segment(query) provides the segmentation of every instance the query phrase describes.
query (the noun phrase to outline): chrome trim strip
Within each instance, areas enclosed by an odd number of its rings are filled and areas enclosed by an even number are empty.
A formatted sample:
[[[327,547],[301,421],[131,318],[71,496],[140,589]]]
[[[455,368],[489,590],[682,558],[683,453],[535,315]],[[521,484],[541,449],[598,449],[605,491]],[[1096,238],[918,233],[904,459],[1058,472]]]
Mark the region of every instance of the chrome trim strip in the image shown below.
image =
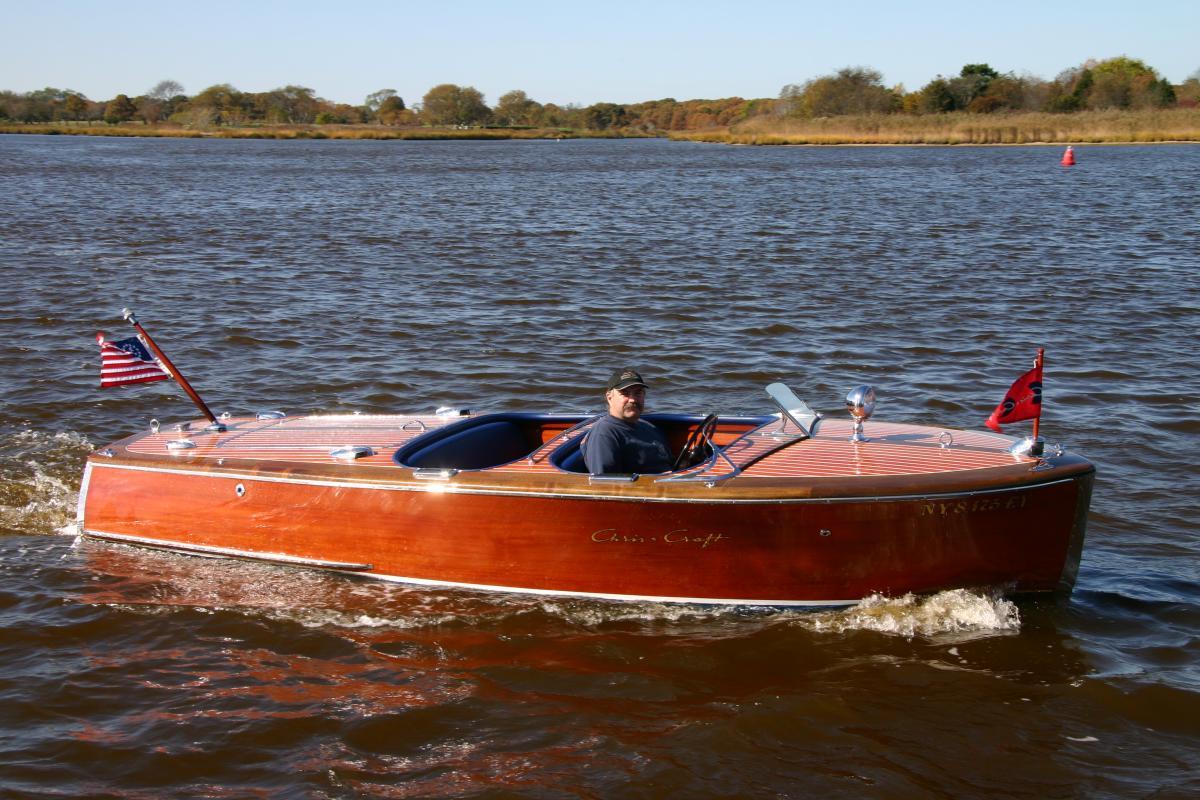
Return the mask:
[[[459,469],[449,468],[426,467],[428,468],[415,468],[412,474],[415,479],[421,480],[448,481],[459,473]]]
[[[600,484],[610,484],[633,483],[639,479],[640,473],[618,474],[608,474],[601,473],[597,474],[588,474],[589,485]]]
[[[90,461],[85,463],[85,470],[82,478],[77,501],[76,518],[75,520],[82,530],[87,495],[89,487],[92,470],[92,464]]]
[[[276,553],[249,551],[215,546],[190,544],[150,538],[88,530],[83,530],[83,536],[91,538],[182,552],[250,559],[290,565],[339,570],[350,570],[358,574],[370,575],[363,570],[373,570],[372,564],[352,562],[338,562],[300,557]]]
[[[917,501],[972,497],[1043,488],[1076,480],[1078,476],[1065,477],[1049,482],[980,490],[957,492],[822,498],[721,498],[715,497],[677,498],[642,496],[585,494],[584,493],[519,491],[474,487],[436,482],[425,484],[388,484],[267,476],[188,470],[168,469],[130,465],[89,462],[90,466],[196,477],[320,486],[338,488],[353,488],[386,491],[408,491],[456,494],[622,501],[643,503],[648,502],[690,504],[828,504]]]

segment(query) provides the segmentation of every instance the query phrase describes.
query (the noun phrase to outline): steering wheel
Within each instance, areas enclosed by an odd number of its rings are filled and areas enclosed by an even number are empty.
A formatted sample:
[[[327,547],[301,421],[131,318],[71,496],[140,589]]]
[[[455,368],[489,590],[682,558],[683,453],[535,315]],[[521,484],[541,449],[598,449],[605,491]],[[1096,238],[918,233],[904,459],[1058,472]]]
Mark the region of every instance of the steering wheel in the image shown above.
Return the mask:
[[[717,426],[718,418],[716,414],[709,414],[688,437],[673,465],[671,471],[675,471],[692,466],[693,462],[710,440]]]

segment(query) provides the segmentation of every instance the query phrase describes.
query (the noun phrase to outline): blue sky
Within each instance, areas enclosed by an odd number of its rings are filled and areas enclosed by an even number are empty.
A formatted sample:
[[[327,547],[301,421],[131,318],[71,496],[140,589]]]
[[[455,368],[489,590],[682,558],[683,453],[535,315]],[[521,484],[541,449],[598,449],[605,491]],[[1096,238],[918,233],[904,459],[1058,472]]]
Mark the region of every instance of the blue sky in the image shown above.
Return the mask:
[[[883,2],[667,1],[546,2],[539,0],[425,2],[217,0],[195,3],[106,0],[0,0],[5,33],[0,51],[0,88],[25,92],[49,86],[79,91],[94,100],[143,93],[163,78],[178,81],[190,95],[218,82],[256,93],[289,84],[306,86],[328,100],[358,104],[372,91],[391,87],[411,104],[439,82],[475,86],[492,105],[503,92],[518,88],[542,103],[634,102],[663,98],[776,97],[782,87],[857,64],[880,70],[886,84],[916,89],[940,74],[956,74],[963,64],[985,62],[1001,72],[1027,73],[1047,79],[1088,59],[1125,55],[1143,60],[1176,84],[1200,69],[1200,0],[1057,2]]]

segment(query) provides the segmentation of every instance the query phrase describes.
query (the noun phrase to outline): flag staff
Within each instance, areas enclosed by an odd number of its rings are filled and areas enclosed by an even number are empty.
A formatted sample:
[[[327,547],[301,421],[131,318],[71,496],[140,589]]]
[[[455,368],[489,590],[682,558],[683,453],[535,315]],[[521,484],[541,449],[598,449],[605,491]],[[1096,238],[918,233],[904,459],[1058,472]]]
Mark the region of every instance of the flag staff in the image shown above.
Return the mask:
[[[1038,415],[1034,417],[1033,423],[1032,438],[1036,444],[1038,440],[1039,436],[1040,416],[1041,412],[1041,406],[1039,403],[1038,411]],[[1039,347],[1037,353],[1034,366],[1040,376],[1044,361],[1044,347]]]
[[[225,425],[220,422],[182,374],[155,343],[138,321],[135,314],[129,308],[123,308],[122,315],[136,330],[141,338],[154,355],[161,363],[163,367],[179,384],[202,413],[210,421],[212,430],[226,431]]]

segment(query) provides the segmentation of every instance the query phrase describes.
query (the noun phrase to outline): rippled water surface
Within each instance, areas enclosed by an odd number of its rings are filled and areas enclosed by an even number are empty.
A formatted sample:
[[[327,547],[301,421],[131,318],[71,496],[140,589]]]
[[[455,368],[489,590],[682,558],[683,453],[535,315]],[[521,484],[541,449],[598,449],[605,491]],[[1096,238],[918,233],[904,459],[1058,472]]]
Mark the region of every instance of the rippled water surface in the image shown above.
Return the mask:
[[[1084,147],[1069,171],[1050,148],[738,148],[652,141],[435,143],[116,140],[0,136],[0,393],[0,797],[1193,797],[1200,793],[1200,512],[1194,466],[1200,438],[1196,337],[1200,324],[1200,147]],[[643,369],[655,410],[768,412],[763,384],[783,379],[821,411],[837,416],[844,391],[865,381],[878,387],[878,418],[976,429],[1040,345],[1046,348],[1044,436],[1092,459],[1099,470],[1078,586],[1069,600],[1009,600],[973,588],[924,598],[869,598],[853,609],[814,613],[624,604],[437,591],[76,541],[73,509],[85,454],[148,423],[195,416],[173,383],[100,392],[94,331],[125,335],[119,309],[128,304],[217,411],[427,411],[445,403],[485,410],[598,410],[604,376],[627,362]]]

